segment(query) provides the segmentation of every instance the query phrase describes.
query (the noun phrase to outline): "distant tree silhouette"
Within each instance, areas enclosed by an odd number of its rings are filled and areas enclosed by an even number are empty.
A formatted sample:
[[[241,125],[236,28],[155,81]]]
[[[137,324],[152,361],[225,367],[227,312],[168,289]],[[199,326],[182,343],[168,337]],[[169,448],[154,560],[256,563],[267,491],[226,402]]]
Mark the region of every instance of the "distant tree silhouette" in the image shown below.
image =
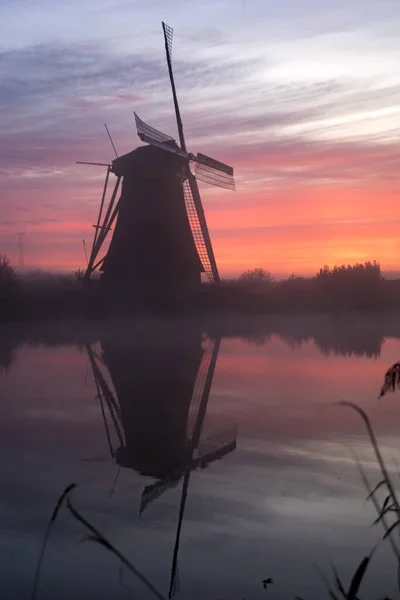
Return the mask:
[[[10,289],[15,287],[17,279],[15,270],[13,269],[7,256],[5,255],[0,255],[0,296],[2,296],[10,291]]]
[[[75,276],[78,281],[82,281],[84,278],[85,274],[85,270],[80,268],[78,268],[75,272]]]
[[[324,266],[312,277],[303,277],[292,273],[285,279],[277,281],[263,267],[246,270],[236,279],[221,280],[221,285],[205,287],[202,293],[189,299],[183,307],[189,311],[216,311],[238,313],[294,313],[363,311],[370,310],[374,311],[397,310],[400,304],[400,280],[388,280],[383,276],[379,263],[375,261],[352,265]],[[96,318],[113,313],[120,315],[122,309],[127,314],[137,309],[135,294],[128,290],[115,290],[113,286],[105,287],[98,280],[89,286],[81,286],[82,270],[63,275],[38,271],[20,272],[14,270],[6,256],[0,254],[0,320],[72,317],[77,318]],[[151,308],[145,307],[143,312],[176,310],[177,303],[159,306],[153,299]]]
[[[335,266],[332,268],[325,266],[319,270],[315,278],[320,281],[331,281],[336,284],[348,282],[355,283],[367,283],[371,284],[378,283],[383,279],[380,264],[375,261],[372,262],[368,261],[363,264],[357,263],[354,265],[347,265]]]
[[[271,273],[262,268],[253,268],[255,269],[250,269],[244,272],[239,276],[238,280],[240,283],[259,284],[269,284],[275,282],[271,274]]]
[[[315,280],[322,294],[321,303],[328,307],[359,309],[377,308],[381,301],[381,285],[384,280],[379,263],[373,261],[362,264],[334,266],[333,268],[325,266],[317,273]]]
[[[15,308],[15,301],[17,289],[17,276],[16,272],[10,264],[8,257],[5,255],[0,255],[0,319],[3,320],[8,318],[13,312],[13,308]]]

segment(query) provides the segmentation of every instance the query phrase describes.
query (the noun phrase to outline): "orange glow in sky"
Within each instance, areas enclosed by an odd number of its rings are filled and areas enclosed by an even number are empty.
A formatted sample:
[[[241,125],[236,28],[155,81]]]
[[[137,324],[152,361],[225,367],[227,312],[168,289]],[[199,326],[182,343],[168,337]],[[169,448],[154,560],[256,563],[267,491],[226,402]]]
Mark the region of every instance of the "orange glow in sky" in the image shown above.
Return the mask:
[[[234,276],[247,269],[261,266],[277,275],[314,274],[321,266],[377,260],[384,270],[399,270],[400,240],[398,157],[400,123],[398,62],[400,55],[397,34],[400,17],[391,3],[370,3],[360,14],[342,0],[317,12],[307,3],[301,13],[296,2],[285,0],[272,12],[262,0],[252,0],[246,10],[215,11],[208,2],[193,8],[197,19],[171,9],[171,25],[175,20],[174,55],[177,88],[189,151],[202,152],[235,166],[236,193],[200,185],[202,197],[221,277]],[[111,20],[89,0],[85,5],[72,1],[67,15],[46,5],[48,27],[23,28],[17,4],[0,9],[0,22],[5,23],[0,81],[2,146],[0,157],[0,254],[7,254],[15,265],[18,260],[18,232],[24,231],[25,266],[54,270],[72,270],[85,267],[84,243],[90,251],[105,172],[101,167],[76,167],[77,159],[107,163],[115,157],[102,125],[107,122],[120,156],[138,145],[132,110],[157,128],[176,137],[176,128],[164,55],[162,32],[155,27],[165,17],[162,4],[157,2],[138,16],[128,4],[115,7]],[[39,0],[31,12],[32,23],[42,23]],[[140,31],[132,38],[132,26],[140,18]]]

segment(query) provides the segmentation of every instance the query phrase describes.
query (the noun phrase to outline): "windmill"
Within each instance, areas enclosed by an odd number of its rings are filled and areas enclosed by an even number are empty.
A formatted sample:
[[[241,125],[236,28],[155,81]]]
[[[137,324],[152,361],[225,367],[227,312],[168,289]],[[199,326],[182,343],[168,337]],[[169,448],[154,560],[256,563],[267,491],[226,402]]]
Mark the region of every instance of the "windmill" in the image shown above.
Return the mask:
[[[201,337],[191,333],[176,340],[158,343],[154,340],[146,340],[148,346],[140,353],[135,353],[136,368],[132,369],[132,348],[121,343],[113,347],[113,343],[104,344],[103,356],[99,356],[91,345],[86,346],[93,373],[111,455],[121,467],[133,469],[144,475],[154,477],[155,483],[146,486],[142,494],[139,510],[140,514],[162,495],[182,484],[182,488],[172,562],[169,597],[173,597],[179,588],[178,553],[191,473],[195,470],[204,468],[236,449],[236,428],[231,427],[206,437],[201,437],[220,345],[220,338],[208,339],[204,351],[201,347]],[[175,372],[169,367],[162,374],[159,368],[166,350],[174,357],[170,364],[175,366]],[[102,363],[109,371],[114,386],[109,384],[103,372]],[[168,411],[162,415],[157,415],[158,411],[163,410],[163,405]],[[159,389],[164,388],[164,394],[160,401]],[[180,364],[176,360],[179,354],[183,357]],[[171,386],[170,390],[166,389],[167,380]],[[154,383],[148,385],[150,375]],[[115,449],[115,437],[119,446]],[[159,382],[155,381],[159,373]]]
[[[219,283],[219,275],[200,195],[197,180],[219,187],[234,190],[235,186],[232,167],[201,153],[193,154],[187,151],[172,68],[172,42],[173,30],[162,22],[167,63],[172,92],[179,138],[179,144],[170,136],[152,127],[143,121],[134,113],[138,137],[147,144],[113,160],[108,166],[95,230],[93,243],[86,272],[87,280],[97,268],[102,272],[102,279],[110,281],[141,282],[163,289],[195,287],[201,280],[201,273],[205,272],[210,282]],[[117,177],[106,211],[104,206],[111,173]],[[107,253],[99,260],[99,254],[108,235],[113,228],[113,233]],[[122,180],[122,191],[118,201],[117,194]]]

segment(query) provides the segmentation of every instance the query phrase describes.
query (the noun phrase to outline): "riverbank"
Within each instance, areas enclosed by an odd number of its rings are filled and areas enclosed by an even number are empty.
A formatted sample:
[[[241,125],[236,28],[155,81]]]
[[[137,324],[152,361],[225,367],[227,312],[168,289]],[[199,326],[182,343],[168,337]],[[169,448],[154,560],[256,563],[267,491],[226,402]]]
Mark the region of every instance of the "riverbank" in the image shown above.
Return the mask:
[[[400,305],[400,280],[383,280],[375,285],[364,286],[357,283],[345,287],[330,285],[314,279],[288,280],[261,285],[243,285],[236,282],[223,282],[217,287],[205,285],[199,292],[189,295],[171,294],[167,297],[153,296],[144,297],[139,290],[105,286],[100,281],[86,282],[65,279],[48,283],[19,282],[13,290],[0,294],[0,322],[60,319],[113,319],[122,317],[187,315],[191,316],[235,314],[289,314],[365,312],[372,313],[397,311]]]
[[[68,275],[56,275],[48,273],[24,274],[15,272],[5,260],[0,266],[0,322],[62,319],[101,320],[125,318],[148,317],[241,315],[296,314],[318,313],[339,314],[350,312],[364,312],[369,313],[397,311],[400,304],[400,279],[392,280],[384,278],[377,263],[329,268],[324,266],[313,278],[293,276],[277,282],[263,268],[246,272],[236,280],[222,280],[219,285],[203,284],[194,292],[163,288],[162,293],[143,284],[106,283],[100,279],[86,281],[82,272]]]

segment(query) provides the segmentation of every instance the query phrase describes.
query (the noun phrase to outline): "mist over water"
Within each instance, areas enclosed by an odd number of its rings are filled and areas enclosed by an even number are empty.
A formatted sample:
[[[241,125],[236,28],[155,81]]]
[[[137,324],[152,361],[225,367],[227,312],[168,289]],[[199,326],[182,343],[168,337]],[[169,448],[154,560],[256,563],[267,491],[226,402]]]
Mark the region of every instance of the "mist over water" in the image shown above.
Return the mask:
[[[389,466],[395,470],[400,460],[398,433],[399,398],[395,393],[377,401],[385,370],[400,358],[400,320],[395,317],[340,316],[326,317],[316,315],[306,318],[269,317],[257,319],[123,323],[41,323],[2,326],[0,340],[0,445],[3,459],[0,468],[2,496],[0,508],[1,589],[6,598],[29,598],[43,534],[57,497],[70,482],[78,483],[73,503],[140,569],[167,598],[171,588],[178,598],[203,599],[305,598],[319,600],[326,593],[314,565],[331,575],[331,560],[347,583],[360,561],[382,537],[380,526],[370,527],[377,514],[365,500],[366,492],[353,458],[354,449],[375,485],[379,478],[364,426],[357,415],[335,403],[344,399],[358,403],[370,417]],[[78,543],[86,533],[64,510],[51,536],[39,582],[38,598],[151,598],[150,594],[102,548],[92,543]],[[382,544],[365,579],[361,596],[370,599],[396,594],[396,565],[388,546]],[[264,591],[261,580],[271,577],[274,582]],[[179,514],[183,525],[178,535]]]

